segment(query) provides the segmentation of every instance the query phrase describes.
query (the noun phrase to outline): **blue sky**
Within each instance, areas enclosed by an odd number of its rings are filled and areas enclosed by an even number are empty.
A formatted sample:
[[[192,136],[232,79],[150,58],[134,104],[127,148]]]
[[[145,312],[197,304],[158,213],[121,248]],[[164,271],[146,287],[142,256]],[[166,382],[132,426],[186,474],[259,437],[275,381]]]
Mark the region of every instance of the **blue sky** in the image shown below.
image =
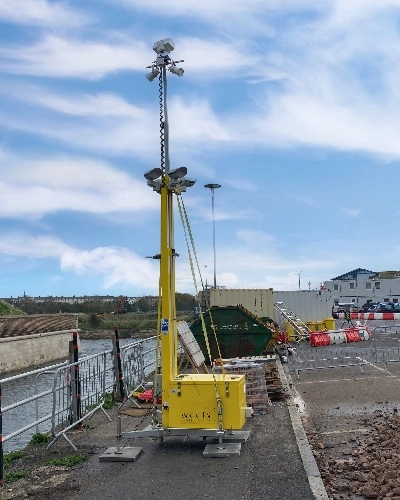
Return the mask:
[[[318,287],[321,282],[358,267],[374,271],[399,270],[400,116],[400,0],[269,0],[162,0],[0,0],[0,296],[41,295],[142,295],[158,293],[158,262],[145,257],[159,252],[159,195],[148,187],[142,173],[160,164],[158,85],[145,79],[146,67],[154,61],[153,42],[170,36],[176,44],[172,59],[183,60],[184,77],[168,76],[171,169],[184,165],[197,183],[183,195],[204,280],[213,283],[213,259],[211,193],[203,185],[215,181],[223,186],[215,192],[217,282],[219,286],[297,290],[300,273],[302,289]],[[177,259],[177,291],[195,293],[179,219],[175,227]]]

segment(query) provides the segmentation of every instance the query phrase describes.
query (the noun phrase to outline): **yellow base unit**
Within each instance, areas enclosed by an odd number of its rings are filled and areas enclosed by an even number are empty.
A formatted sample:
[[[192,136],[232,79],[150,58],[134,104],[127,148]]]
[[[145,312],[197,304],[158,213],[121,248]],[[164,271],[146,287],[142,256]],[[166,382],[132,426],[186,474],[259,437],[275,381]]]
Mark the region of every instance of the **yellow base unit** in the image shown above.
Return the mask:
[[[246,418],[246,391],[244,375],[230,375],[216,374],[214,379],[213,374],[190,374],[178,376],[170,381],[168,397],[163,397],[163,425],[168,422],[168,428],[219,429],[219,411],[216,394],[216,385],[222,404],[222,425],[224,430],[240,430],[244,425]]]

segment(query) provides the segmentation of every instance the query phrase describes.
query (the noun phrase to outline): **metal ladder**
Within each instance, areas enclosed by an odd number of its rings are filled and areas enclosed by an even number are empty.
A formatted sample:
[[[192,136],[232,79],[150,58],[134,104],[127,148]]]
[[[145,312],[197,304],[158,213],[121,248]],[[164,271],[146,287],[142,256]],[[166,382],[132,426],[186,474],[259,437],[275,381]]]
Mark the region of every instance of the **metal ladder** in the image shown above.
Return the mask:
[[[274,302],[274,308],[293,328],[296,333],[296,340],[301,340],[308,339],[311,331],[308,327],[288,306],[283,302]]]

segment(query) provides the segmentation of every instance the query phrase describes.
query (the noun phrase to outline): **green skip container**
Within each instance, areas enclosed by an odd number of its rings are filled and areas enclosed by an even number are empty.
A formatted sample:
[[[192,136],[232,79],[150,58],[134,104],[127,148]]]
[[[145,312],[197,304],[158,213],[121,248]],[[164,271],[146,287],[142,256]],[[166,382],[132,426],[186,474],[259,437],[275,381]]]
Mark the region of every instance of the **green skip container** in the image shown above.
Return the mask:
[[[190,326],[191,330],[203,353],[207,363],[219,358],[225,359],[230,358],[256,356],[262,355],[279,335],[279,329],[277,324],[269,318],[259,318],[246,309],[242,306],[213,306],[207,312],[203,314],[211,356],[211,360],[209,355],[202,324],[201,317],[197,318]],[[211,325],[213,324],[215,328],[215,335]],[[218,351],[217,342],[219,347]]]

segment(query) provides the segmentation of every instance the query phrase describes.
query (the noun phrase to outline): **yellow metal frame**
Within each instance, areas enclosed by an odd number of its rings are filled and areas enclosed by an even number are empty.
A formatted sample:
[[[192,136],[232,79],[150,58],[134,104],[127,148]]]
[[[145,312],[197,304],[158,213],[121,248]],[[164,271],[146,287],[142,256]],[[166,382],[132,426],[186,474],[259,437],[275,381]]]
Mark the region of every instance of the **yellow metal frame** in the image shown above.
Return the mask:
[[[174,238],[173,193],[169,188],[169,179],[168,174],[163,174],[161,181],[161,244],[160,259],[161,343],[162,425],[164,429],[170,428],[215,429],[221,431],[225,429],[240,430],[245,423],[246,413],[245,375],[207,374],[179,375],[177,363],[178,344],[175,291],[175,259]]]

